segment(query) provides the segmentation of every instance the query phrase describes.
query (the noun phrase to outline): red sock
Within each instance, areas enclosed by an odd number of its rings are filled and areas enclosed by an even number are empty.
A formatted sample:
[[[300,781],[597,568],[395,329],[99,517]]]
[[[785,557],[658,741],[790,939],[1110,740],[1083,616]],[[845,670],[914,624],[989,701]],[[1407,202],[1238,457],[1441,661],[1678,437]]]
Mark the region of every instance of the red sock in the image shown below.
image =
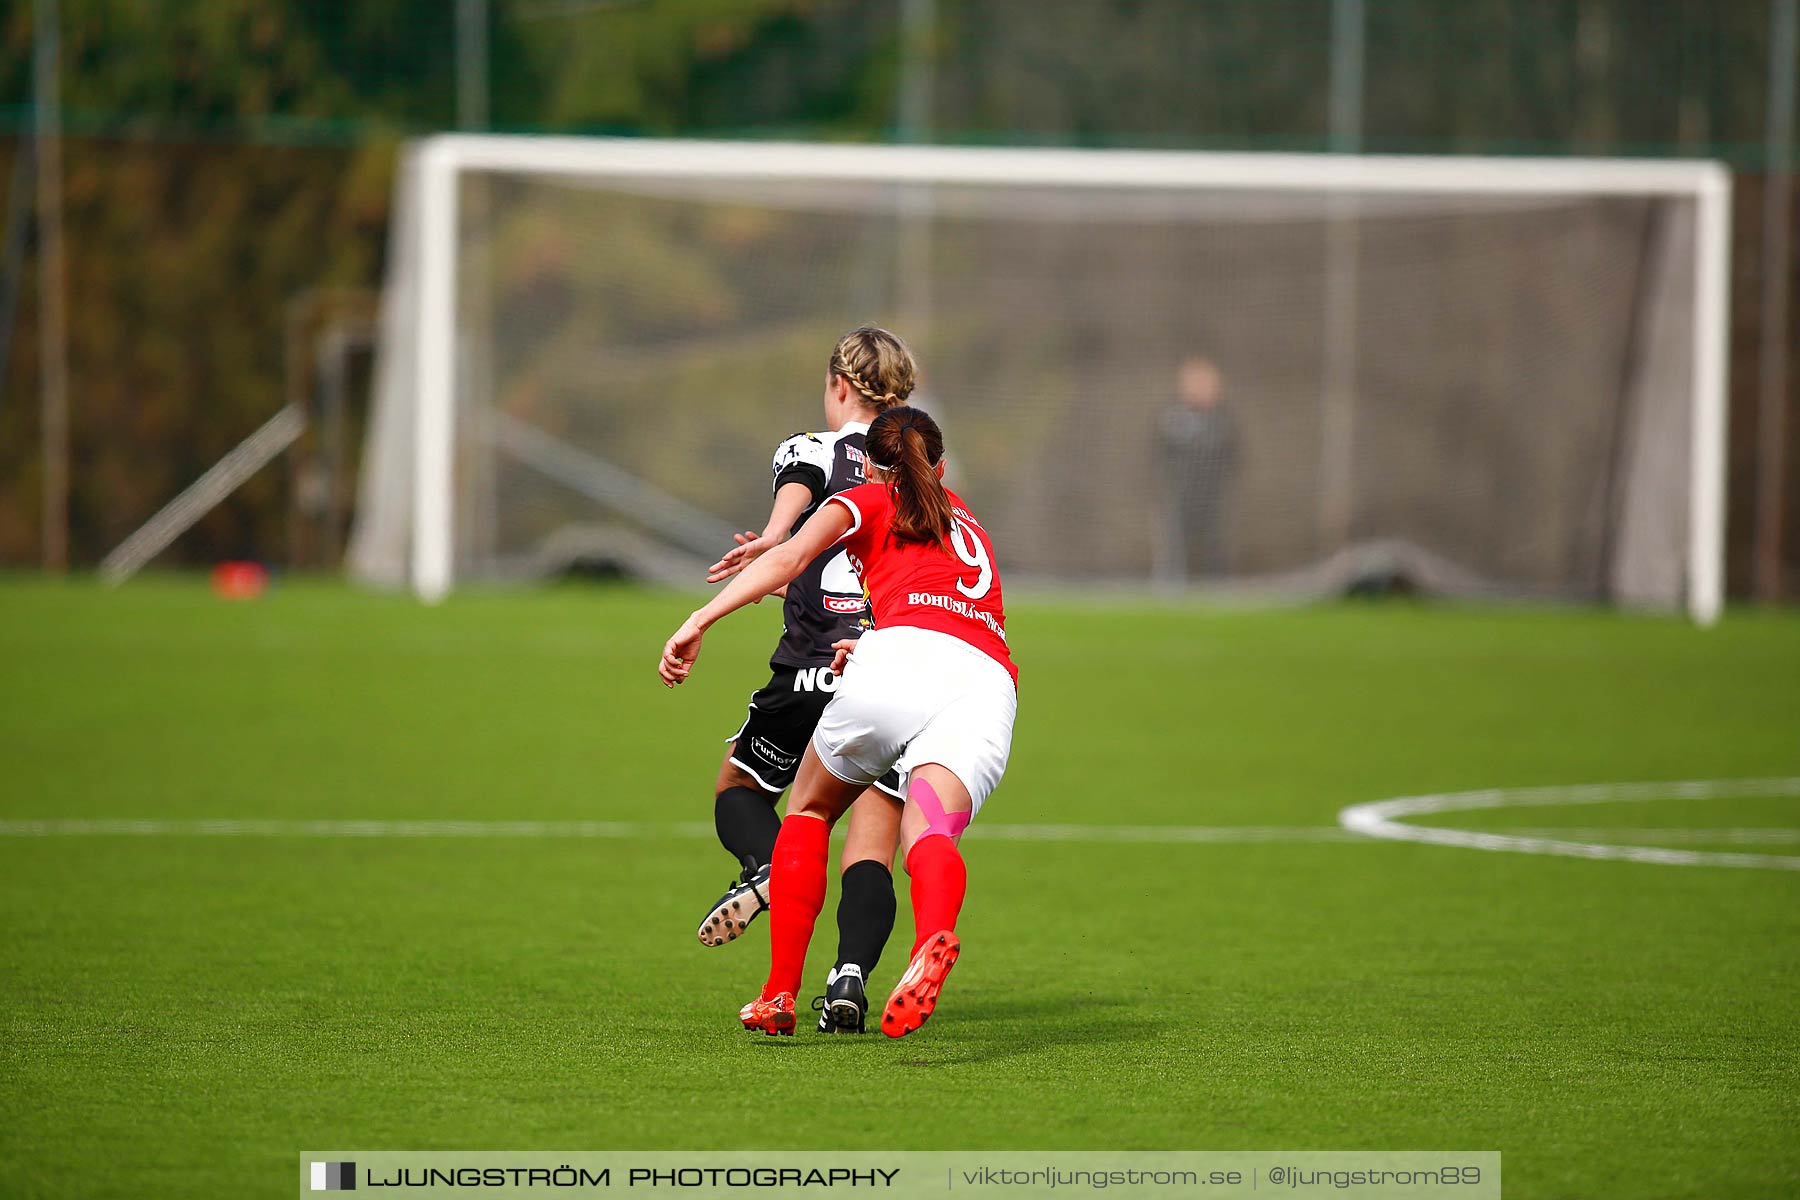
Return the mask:
[[[770,999],[780,992],[799,993],[807,949],[826,893],[830,829],[824,820],[804,815],[788,816],[781,825],[771,860],[769,928],[771,944],[771,969],[761,997]]]
[[[915,919],[916,935],[913,951],[915,955],[928,938],[943,930],[953,930],[965,897],[967,882],[966,865],[954,841],[949,836],[929,835],[919,839],[908,854],[905,866],[911,878],[910,890]]]

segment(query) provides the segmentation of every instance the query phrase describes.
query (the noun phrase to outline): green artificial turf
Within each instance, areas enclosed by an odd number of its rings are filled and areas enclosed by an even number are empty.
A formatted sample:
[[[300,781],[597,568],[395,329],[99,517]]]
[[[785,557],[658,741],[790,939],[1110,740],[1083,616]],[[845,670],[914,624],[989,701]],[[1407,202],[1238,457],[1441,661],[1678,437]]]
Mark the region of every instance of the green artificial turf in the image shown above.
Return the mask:
[[[629,838],[0,836],[0,1193],[11,1195],[289,1195],[301,1149],[1060,1148],[1502,1150],[1507,1196],[1788,1196],[1800,1191],[1800,872],[1597,862],[1343,838],[1238,844],[1000,840],[981,825],[1331,826],[1345,804],[1423,792],[1613,781],[1800,776],[1800,618],[1736,613],[1715,630],[1609,613],[1384,606],[1253,612],[1018,603],[1009,625],[1023,681],[1010,773],[964,843],[971,873],[962,958],[932,1024],[908,1040],[751,1037],[734,1020],[767,967],[764,931],[707,951],[692,930],[733,866],[703,834],[719,752],[761,674],[779,615],[766,605],[711,633],[692,684],[669,693],[653,677],[656,654],[692,598],[600,587],[458,597],[436,610],[331,585],[290,581],[255,603],[227,604],[186,579],[147,579],[117,592],[16,578],[0,581],[0,819],[630,821],[656,825]],[[1800,827],[1800,799],[1726,798],[1439,815],[1432,824],[1635,829]],[[902,875],[901,926],[874,983],[892,984],[911,936]],[[836,938],[828,908],[807,974],[820,982]]]

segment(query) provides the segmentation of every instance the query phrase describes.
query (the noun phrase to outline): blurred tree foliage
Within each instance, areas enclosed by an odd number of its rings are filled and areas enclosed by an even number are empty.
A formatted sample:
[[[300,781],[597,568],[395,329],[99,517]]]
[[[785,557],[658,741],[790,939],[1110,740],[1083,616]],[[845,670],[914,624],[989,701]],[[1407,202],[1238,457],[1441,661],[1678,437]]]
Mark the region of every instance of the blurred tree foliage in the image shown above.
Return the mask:
[[[395,147],[400,138],[457,125],[456,0],[61,0],[74,465],[72,528],[76,561],[90,564],[279,407],[284,395],[284,329],[290,305],[309,290],[379,286]],[[1387,151],[1716,154],[1753,169],[1760,161],[1767,73],[1768,0],[1368,0],[1364,146]],[[937,23],[922,51],[931,69],[934,135],[944,140],[1315,149],[1327,144],[1332,0],[937,0]],[[486,6],[489,113],[494,128],[518,131],[880,139],[893,136],[904,46],[900,0],[493,0]],[[9,362],[0,384],[0,564],[36,561],[38,518],[36,286],[28,258]],[[267,470],[176,547],[180,560],[285,555],[286,475]],[[0,14],[0,181],[27,145],[31,119],[32,0],[6,0]]]

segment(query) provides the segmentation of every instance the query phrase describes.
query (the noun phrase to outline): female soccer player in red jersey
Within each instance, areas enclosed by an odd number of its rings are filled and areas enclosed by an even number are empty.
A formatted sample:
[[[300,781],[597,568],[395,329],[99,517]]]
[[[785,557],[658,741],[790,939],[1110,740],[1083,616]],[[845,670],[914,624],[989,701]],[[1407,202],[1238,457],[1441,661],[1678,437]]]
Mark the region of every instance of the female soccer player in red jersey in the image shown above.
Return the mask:
[[[858,637],[868,625],[865,595],[844,550],[833,546],[818,556],[785,589],[782,636],[770,659],[770,681],[751,696],[745,721],[732,738],[715,786],[715,822],[721,842],[742,867],[742,873],[708,911],[697,929],[700,942],[713,947],[737,939],[768,904],[770,865],[781,822],[774,807],[793,782],[805,749],[838,683],[833,660],[838,643]],[[790,536],[830,495],[864,483],[864,436],[869,424],[882,410],[902,404],[913,389],[917,366],[905,342],[888,330],[864,325],[843,335],[833,348],[825,372],[824,411],[830,431],[796,433],[778,446],[773,461],[773,508],[762,536],[747,530],[710,571],[709,584],[727,579]],[[851,810],[841,884],[838,957],[818,1002],[821,1032],[862,1033],[867,1006],[865,989],[894,925],[895,903],[892,869],[899,837],[902,791],[896,775],[881,778]]]
[[[966,870],[956,841],[1005,772],[1016,708],[1017,675],[1005,638],[1002,590],[989,537],[961,500],[942,486],[943,441],[936,423],[921,410],[902,406],[883,412],[865,435],[869,482],[830,497],[790,541],[765,553],[707,605],[690,616],[665,645],[658,673],[671,688],[691,674],[705,632],[714,622],[786,584],[823,550],[840,543],[848,550],[873,610],[876,628],[853,644],[854,655],[805,752],[773,854],[771,886],[771,972],[762,994],[740,1014],[746,1028],[790,1035],[807,946],[824,899],[830,827],[870,783],[897,765],[908,777],[901,830],[917,933],[911,964],[888,1000],[881,1026],[889,1036],[900,1037],[923,1025],[961,948],[953,930],[966,891]]]

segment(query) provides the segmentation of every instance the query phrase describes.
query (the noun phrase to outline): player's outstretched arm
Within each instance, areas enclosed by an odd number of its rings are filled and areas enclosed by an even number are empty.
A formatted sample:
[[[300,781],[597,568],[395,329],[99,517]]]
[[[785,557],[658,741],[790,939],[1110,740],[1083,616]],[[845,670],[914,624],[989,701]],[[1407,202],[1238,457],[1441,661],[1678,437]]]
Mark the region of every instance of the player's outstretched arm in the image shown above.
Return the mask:
[[[824,504],[790,540],[758,557],[703,607],[692,614],[665,644],[657,673],[670,688],[687,679],[698,656],[702,637],[711,624],[791,582],[814,558],[842,538],[851,528],[851,514],[843,504]]]
[[[733,535],[737,544],[709,568],[707,583],[718,583],[732,576],[767,551],[781,544],[800,516],[813,501],[813,490],[803,483],[790,482],[781,485],[776,495],[768,521],[760,535],[750,531]]]

